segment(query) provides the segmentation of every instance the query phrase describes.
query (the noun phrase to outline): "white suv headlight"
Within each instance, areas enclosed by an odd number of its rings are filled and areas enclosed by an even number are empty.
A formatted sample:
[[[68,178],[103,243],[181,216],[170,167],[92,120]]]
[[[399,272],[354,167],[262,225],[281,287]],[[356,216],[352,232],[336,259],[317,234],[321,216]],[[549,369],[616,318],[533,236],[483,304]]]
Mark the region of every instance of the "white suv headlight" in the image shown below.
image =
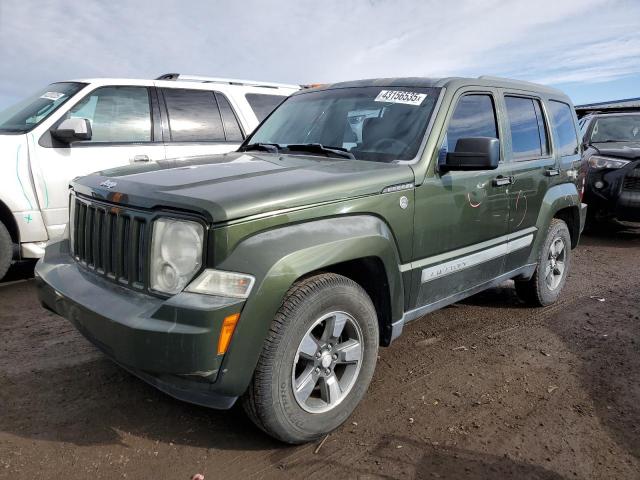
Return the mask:
[[[616,169],[621,168],[629,163],[629,161],[620,159],[612,158],[598,155],[594,155],[589,158],[589,164],[592,168],[601,169]]]
[[[150,285],[151,289],[170,294],[175,294],[181,291],[193,277],[202,265],[202,260],[204,229],[202,225],[194,221],[178,220],[163,218],[154,221],[151,248]]]

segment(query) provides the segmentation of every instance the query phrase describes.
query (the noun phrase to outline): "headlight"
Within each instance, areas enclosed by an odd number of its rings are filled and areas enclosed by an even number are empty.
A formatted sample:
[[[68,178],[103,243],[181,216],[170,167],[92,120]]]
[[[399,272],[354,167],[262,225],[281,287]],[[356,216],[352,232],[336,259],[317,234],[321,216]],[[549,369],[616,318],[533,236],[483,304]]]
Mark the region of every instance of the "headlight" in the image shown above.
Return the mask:
[[[153,227],[151,250],[150,285],[153,290],[171,294],[179,293],[193,277],[202,265],[202,258],[204,231],[203,226],[197,222],[180,220],[164,219],[159,219],[154,222]]]
[[[238,298],[247,298],[250,292],[255,280],[253,276],[245,274],[217,270],[207,269],[200,274],[185,290],[189,292]]]
[[[599,169],[617,169],[627,165],[630,161],[595,155],[594,155],[589,158],[589,164],[592,168]]]

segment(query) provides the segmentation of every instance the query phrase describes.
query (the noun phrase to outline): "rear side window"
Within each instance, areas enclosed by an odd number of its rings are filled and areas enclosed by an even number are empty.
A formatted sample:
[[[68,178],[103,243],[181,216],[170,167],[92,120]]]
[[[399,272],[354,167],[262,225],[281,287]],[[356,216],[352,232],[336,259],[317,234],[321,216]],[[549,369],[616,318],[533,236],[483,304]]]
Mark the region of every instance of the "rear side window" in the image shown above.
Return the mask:
[[[278,95],[256,94],[250,93],[245,95],[245,97],[256,116],[259,122],[265,119],[286,97]]]
[[[556,101],[549,101],[550,112],[553,120],[553,126],[557,135],[559,144],[558,149],[561,156],[567,156],[577,154],[579,150],[578,145],[578,136],[575,127],[572,108],[567,104]]]
[[[169,119],[170,137],[173,142],[194,142],[225,141],[223,125],[219,109],[213,92],[201,90],[171,89],[163,89]]]
[[[147,142],[152,140],[151,115],[149,93],[147,87],[125,86],[111,86],[99,88],[93,91],[72,107],[66,115],[66,118],[87,118],[92,126],[92,139],[85,143],[96,143],[103,142],[118,143]]]
[[[228,100],[223,94],[216,92],[215,95],[220,111],[222,118],[225,135],[226,140],[230,142],[235,141],[240,142],[244,139],[241,128],[233,110]]]
[[[517,160],[521,160],[537,158],[548,154],[547,137],[542,112],[539,101],[535,99],[510,96],[505,96],[505,100],[511,133],[511,139],[513,158]]]
[[[498,138],[496,117],[494,105],[491,95],[486,94],[474,94],[461,97],[457,105],[448,127],[446,140],[449,151],[454,151],[458,139],[472,137],[489,137]]]

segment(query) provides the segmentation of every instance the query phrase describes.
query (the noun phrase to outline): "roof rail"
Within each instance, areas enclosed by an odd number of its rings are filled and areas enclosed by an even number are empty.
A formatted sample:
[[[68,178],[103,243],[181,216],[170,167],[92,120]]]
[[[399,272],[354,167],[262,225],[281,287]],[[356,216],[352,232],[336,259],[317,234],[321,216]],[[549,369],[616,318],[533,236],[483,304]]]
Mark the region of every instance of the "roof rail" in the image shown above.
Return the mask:
[[[236,79],[190,75],[186,75],[177,73],[169,73],[158,76],[155,80],[188,81],[206,83],[214,83],[234,85],[251,86],[270,88],[283,88],[300,89],[300,85],[257,81]]]
[[[564,92],[556,88],[547,85],[529,81],[501,77],[497,76],[486,75],[482,75],[476,78],[482,80],[486,80],[490,81],[501,82],[505,84],[511,84],[514,88],[518,86],[527,86],[537,91],[545,91],[550,93],[559,94],[565,96]]]

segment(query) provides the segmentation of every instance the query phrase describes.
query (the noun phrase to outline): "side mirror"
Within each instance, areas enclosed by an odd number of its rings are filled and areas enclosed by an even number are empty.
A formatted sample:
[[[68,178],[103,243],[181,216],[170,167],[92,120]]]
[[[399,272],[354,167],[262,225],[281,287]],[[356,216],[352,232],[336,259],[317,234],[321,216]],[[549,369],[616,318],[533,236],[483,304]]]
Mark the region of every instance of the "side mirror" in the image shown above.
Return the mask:
[[[491,170],[497,168],[500,160],[500,144],[498,138],[486,137],[470,137],[458,139],[455,147],[455,151],[447,153],[445,164],[441,165],[441,170],[445,171],[476,170]]]
[[[51,135],[58,140],[68,144],[79,141],[87,140],[91,140],[92,136],[92,132],[91,125],[88,119],[84,118],[69,118],[64,120],[56,127],[51,130]]]

